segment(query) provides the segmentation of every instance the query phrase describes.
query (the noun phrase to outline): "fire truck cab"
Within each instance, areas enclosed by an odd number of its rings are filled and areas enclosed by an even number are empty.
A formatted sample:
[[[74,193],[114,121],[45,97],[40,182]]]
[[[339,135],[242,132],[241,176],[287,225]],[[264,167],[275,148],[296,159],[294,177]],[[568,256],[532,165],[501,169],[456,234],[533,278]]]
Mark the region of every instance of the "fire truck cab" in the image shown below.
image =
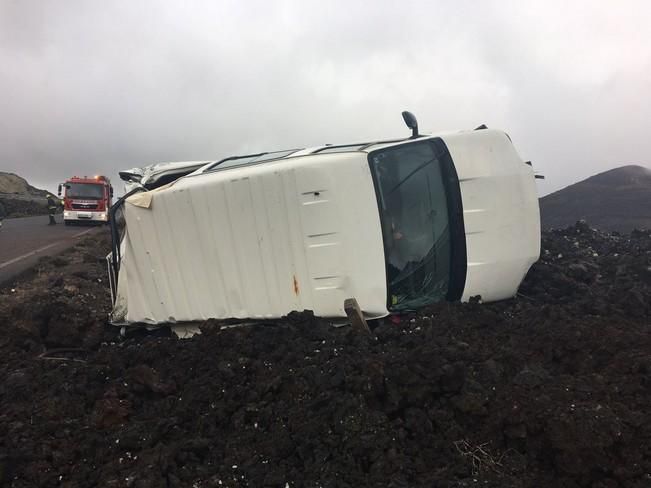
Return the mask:
[[[74,176],[58,186],[58,196],[63,199],[63,218],[66,225],[77,222],[107,223],[109,219],[109,210],[112,203],[113,189],[109,180],[106,176],[82,177]]]

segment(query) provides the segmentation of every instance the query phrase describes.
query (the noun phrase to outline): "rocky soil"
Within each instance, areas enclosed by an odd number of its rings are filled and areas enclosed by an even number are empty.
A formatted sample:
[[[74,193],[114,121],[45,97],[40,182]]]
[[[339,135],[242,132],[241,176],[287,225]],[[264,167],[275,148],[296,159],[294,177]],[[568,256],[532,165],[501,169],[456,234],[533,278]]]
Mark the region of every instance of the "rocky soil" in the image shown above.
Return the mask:
[[[0,219],[8,218],[24,217],[42,215],[47,215],[48,211],[46,200],[33,200],[25,199],[7,198],[0,195]]]
[[[225,328],[213,321],[203,324],[203,335],[180,341],[164,331],[122,339],[105,323],[110,306],[103,255],[109,247],[106,235],[91,237],[63,256],[43,260],[33,275],[0,291],[0,437],[0,485],[11,487],[364,487],[651,487],[651,234],[643,231],[625,235],[598,233],[584,224],[544,234],[542,259],[533,267],[515,299],[493,304],[440,304],[415,315],[376,324],[371,337],[346,327],[337,329],[305,312],[256,326]]]

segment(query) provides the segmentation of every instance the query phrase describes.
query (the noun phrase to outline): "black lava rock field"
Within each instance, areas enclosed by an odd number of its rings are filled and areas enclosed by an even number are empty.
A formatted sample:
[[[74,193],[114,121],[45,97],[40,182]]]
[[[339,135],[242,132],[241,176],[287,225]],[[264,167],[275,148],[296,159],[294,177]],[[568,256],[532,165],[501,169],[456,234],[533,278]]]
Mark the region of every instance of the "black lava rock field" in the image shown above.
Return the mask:
[[[121,339],[106,319],[110,306],[104,258],[109,245],[106,235],[93,236],[62,256],[44,259],[33,273],[0,292],[0,485],[10,487],[194,487],[599,487],[651,487],[651,233],[605,234],[580,223],[566,229],[543,233],[541,260],[531,269],[516,298],[497,303],[443,303],[415,314],[376,323],[370,336],[346,327],[336,328],[307,312],[291,314],[282,320],[250,326],[227,327],[211,320],[202,325],[203,334],[182,341],[164,331]]]

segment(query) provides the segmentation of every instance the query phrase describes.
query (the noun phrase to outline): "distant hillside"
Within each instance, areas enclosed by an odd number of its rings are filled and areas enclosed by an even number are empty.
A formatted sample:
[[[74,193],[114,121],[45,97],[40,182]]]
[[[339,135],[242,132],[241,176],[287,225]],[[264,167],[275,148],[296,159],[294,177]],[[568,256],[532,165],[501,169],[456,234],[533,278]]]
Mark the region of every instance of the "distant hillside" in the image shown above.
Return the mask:
[[[635,228],[651,229],[651,170],[642,166],[628,165],[598,174],[542,198],[540,202],[542,224],[544,228],[558,228],[573,224],[578,220],[586,220],[591,226],[605,230],[628,232]]]
[[[16,217],[32,215],[39,215],[47,213],[46,200],[47,191],[36,188],[31,185],[23,178],[12,173],[0,172],[0,218],[9,217]]]
[[[36,188],[32,186],[23,178],[12,173],[2,172],[0,170],[0,194],[10,194],[24,196],[40,197],[45,198],[47,194],[47,191]]]

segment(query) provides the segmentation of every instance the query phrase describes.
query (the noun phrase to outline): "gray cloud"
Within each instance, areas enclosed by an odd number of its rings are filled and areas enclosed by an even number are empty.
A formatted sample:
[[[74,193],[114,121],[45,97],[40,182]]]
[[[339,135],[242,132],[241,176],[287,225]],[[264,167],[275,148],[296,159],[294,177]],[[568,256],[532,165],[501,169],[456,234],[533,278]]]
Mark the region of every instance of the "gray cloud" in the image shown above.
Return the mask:
[[[605,169],[628,163],[650,164],[651,144],[646,125],[651,116],[651,32],[647,27],[651,6],[647,1],[599,2],[544,2],[523,6],[525,2],[336,2],[290,1],[266,2],[88,1],[0,0],[0,165],[0,169],[15,172],[42,186],[50,186],[72,174],[117,174],[117,170],[158,161],[214,159],[242,152],[391,137],[407,133],[398,114],[406,107],[417,114],[424,132],[471,128],[481,123],[508,130],[522,155],[548,177],[539,187],[543,194]]]

